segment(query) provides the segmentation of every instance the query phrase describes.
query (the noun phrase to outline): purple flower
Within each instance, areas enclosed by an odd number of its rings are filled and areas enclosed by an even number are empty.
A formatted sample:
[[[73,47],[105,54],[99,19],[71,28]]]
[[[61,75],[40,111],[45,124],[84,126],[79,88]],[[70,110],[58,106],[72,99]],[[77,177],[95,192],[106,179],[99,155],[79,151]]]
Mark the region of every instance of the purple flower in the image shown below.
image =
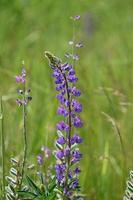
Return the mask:
[[[42,155],[38,155],[37,157],[37,161],[39,165],[42,165],[43,164],[43,160]]]
[[[71,171],[69,171],[69,176],[68,174],[70,180],[71,179],[73,178],[73,172]]]
[[[71,144],[77,143],[78,144],[82,143],[82,139],[78,134],[74,134],[73,138],[72,136],[71,139]]]
[[[74,75],[68,75],[67,78],[69,82],[73,83],[77,82],[78,78]]]
[[[58,138],[57,141],[58,144],[64,145],[66,142],[65,138],[62,136]]]
[[[80,15],[77,15],[72,18],[75,20],[80,20]]]
[[[66,107],[69,107],[70,105],[70,101],[66,99],[65,104]]]
[[[81,171],[79,167],[77,167],[74,171],[74,172],[77,176]]]
[[[63,121],[59,122],[57,125],[57,129],[61,131],[65,130],[63,131],[69,131],[69,125],[67,124]]]
[[[56,90],[58,91],[62,90],[65,86],[65,84],[61,84],[56,86]]]
[[[18,99],[17,98],[16,102],[18,105],[19,106],[23,105],[22,104],[22,100]]]
[[[61,107],[58,108],[57,113],[60,115],[64,115],[62,116],[66,117],[68,116],[68,112],[65,108],[61,106]]]
[[[46,158],[47,158],[51,155],[51,151],[48,147],[42,146],[41,149],[41,151],[43,151]]]
[[[74,60],[78,61],[79,59],[79,58],[78,54],[74,54],[73,56],[73,60]]]
[[[56,156],[58,159],[62,159],[64,156],[64,152],[61,150],[60,150],[56,152]]]
[[[78,188],[79,186],[79,184],[78,179],[77,179],[73,181],[71,185],[71,188],[74,189]]]
[[[79,150],[74,150],[73,153],[73,158],[80,159],[82,158],[82,155]]]
[[[63,82],[62,78],[57,78],[55,81],[56,84],[62,84]]]
[[[26,82],[25,78],[19,75],[19,76],[14,77],[16,78],[16,82],[21,83],[25,83]]]
[[[78,144],[82,143],[83,139],[77,134],[76,133],[73,137],[76,143]]]
[[[62,76],[59,71],[55,70],[53,73],[53,77],[57,78],[61,77],[59,78],[62,78]]]
[[[69,75],[75,75],[75,70],[73,68],[69,71]]]
[[[82,104],[81,104],[77,101],[73,99],[72,102],[72,106],[74,109],[74,111],[78,113],[82,112]]]
[[[26,78],[26,71],[23,67],[21,74],[22,75],[19,75],[15,76],[16,82],[24,84],[26,81],[25,76]]]
[[[80,20],[81,16],[79,15],[77,15],[71,18],[75,21],[78,20]]]
[[[26,77],[26,69],[24,67],[22,70],[22,77]]]
[[[65,104],[66,100],[64,96],[61,94],[59,94],[56,96],[58,100],[59,100],[61,104]]]
[[[83,125],[83,123],[79,117],[75,117],[73,123],[76,128],[81,128]]]
[[[74,96],[78,96],[77,97],[81,95],[80,89],[79,91],[76,87],[73,87],[71,90],[71,91]]]
[[[16,82],[21,82],[21,78],[22,78],[20,75],[15,77],[16,78]]]
[[[30,89],[27,90],[25,87],[26,77],[26,71],[23,67],[21,74],[22,75],[19,75],[15,76],[16,82],[22,84],[22,88],[20,88],[17,90],[19,95],[19,97],[16,101],[16,102],[19,106],[23,105],[26,106],[32,99],[32,98],[29,93],[30,93]]]
[[[72,191],[71,193],[67,187],[64,188],[64,193],[67,198],[70,199],[70,198],[72,194]]]
[[[74,150],[73,152],[72,161],[71,159],[71,164],[75,164],[75,163],[79,162],[82,157],[82,155],[79,150]]]
[[[67,198],[65,199],[73,199],[75,193],[79,187],[78,176],[80,172],[79,166],[74,169],[72,165],[79,162],[82,157],[82,155],[75,144],[79,144],[82,142],[82,138],[77,134],[74,134],[72,137],[72,132],[75,126],[77,128],[82,127],[83,123],[80,118],[80,117],[76,115],[82,111],[82,104],[77,101],[74,97],[79,97],[81,94],[80,90],[77,89],[75,85],[78,79],[76,75],[75,68],[74,70],[73,66],[68,63],[62,63],[61,61],[59,65],[57,61],[55,56],[52,61],[49,58],[50,66],[51,64],[55,67],[52,67],[53,73],[53,77],[55,81],[56,85],[56,89],[58,93],[56,97],[58,98],[60,104],[58,108],[57,113],[59,115],[61,115],[66,118],[66,121],[61,121],[56,125],[57,131],[58,129],[58,137],[56,141],[56,148],[55,156],[57,161],[56,162],[55,169],[56,173],[57,189],[59,185],[59,188],[62,189],[63,196]],[[77,54],[66,54],[67,57],[70,57],[75,60],[78,60],[79,58]],[[82,47],[82,43],[77,43],[76,45],[72,42],[71,44],[76,46],[78,48]],[[80,16],[78,15],[74,17],[73,16],[73,20],[79,20]],[[66,133],[64,134],[59,132],[60,131],[65,131]],[[53,63],[52,62],[55,62],[55,64]]]
[[[70,148],[68,147],[64,150],[64,154],[66,157],[70,155]]]
[[[57,179],[59,184],[62,182],[65,177],[66,166],[63,164],[57,164],[55,165],[56,175]]]
[[[64,64],[63,64],[61,68],[63,69],[61,70],[68,71],[72,69],[72,65],[71,65],[67,63],[66,63]]]

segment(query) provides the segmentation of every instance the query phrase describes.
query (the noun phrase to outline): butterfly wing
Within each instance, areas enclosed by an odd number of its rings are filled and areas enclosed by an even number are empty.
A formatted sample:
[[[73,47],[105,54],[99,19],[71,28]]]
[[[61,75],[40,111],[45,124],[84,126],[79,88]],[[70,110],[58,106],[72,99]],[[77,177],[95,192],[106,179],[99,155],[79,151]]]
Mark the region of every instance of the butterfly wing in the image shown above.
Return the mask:
[[[48,59],[50,67],[53,69],[57,68],[57,66],[58,68],[61,63],[61,59],[59,59],[59,58],[55,56],[51,53],[49,51],[45,51],[45,57]]]

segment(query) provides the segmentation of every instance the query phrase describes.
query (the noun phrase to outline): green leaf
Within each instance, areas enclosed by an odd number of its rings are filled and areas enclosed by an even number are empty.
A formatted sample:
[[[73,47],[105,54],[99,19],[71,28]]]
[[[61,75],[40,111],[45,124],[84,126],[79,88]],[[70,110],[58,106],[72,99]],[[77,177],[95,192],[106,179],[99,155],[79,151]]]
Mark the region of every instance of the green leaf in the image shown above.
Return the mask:
[[[18,191],[18,194],[23,197],[37,197],[37,194],[36,194],[32,192],[22,191]]]
[[[55,180],[55,176],[50,184],[49,184],[48,188],[48,192],[51,193],[54,189],[56,185]]]
[[[27,176],[28,177],[26,177],[29,185],[35,192],[37,195],[42,195],[41,191],[37,185],[35,184],[31,178]]]
[[[49,194],[51,195],[46,198],[48,200],[55,200],[56,194],[54,191],[53,193]]]

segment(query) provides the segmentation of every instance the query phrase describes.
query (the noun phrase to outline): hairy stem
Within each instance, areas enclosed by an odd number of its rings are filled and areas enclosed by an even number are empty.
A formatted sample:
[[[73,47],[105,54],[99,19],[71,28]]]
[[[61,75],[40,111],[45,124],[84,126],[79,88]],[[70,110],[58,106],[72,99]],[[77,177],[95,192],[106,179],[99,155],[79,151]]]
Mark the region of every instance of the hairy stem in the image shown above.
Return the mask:
[[[23,157],[22,170],[22,178],[20,186],[21,185],[22,185],[23,180],[25,171],[25,168],[27,156],[27,135],[26,120],[26,113],[27,115],[26,110],[25,99],[26,101],[25,94],[25,84],[24,82],[23,93],[23,102],[24,100],[23,107],[23,130],[24,144],[24,153]]]
[[[2,144],[1,148],[2,156],[2,181],[3,195],[3,200],[5,200],[5,144],[4,129],[4,123],[3,110],[3,106],[2,95],[0,100],[1,112],[1,138]]]
[[[73,29],[72,38],[73,43],[72,46],[72,55],[76,54],[75,53],[75,41],[76,43],[75,38],[75,21],[73,21],[72,28]],[[72,64],[74,67],[75,63],[75,60],[73,58],[72,60]]]

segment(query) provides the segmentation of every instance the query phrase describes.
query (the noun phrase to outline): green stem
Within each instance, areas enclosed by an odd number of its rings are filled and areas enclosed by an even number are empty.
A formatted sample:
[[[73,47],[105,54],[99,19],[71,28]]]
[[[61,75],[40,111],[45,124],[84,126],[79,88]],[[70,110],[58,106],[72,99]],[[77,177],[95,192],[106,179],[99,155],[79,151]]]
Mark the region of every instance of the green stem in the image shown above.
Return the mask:
[[[4,123],[3,110],[3,106],[2,95],[0,100],[1,112],[1,136],[2,146],[1,150],[2,154],[2,181],[3,195],[3,200],[5,200],[5,144],[4,129]]]
[[[72,55],[76,54],[75,53],[75,22],[73,20],[73,30],[72,39],[73,43],[72,48]],[[72,59],[72,64],[73,68],[75,64],[75,60],[73,59]]]
[[[21,184],[20,184],[21,186],[23,181],[25,170],[26,161],[27,155],[27,135],[26,120],[26,106],[24,102],[23,105],[23,130],[24,144],[24,153],[22,167],[22,175]],[[23,95],[23,100],[25,103],[26,98],[25,97],[25,84],[24,82]]]

